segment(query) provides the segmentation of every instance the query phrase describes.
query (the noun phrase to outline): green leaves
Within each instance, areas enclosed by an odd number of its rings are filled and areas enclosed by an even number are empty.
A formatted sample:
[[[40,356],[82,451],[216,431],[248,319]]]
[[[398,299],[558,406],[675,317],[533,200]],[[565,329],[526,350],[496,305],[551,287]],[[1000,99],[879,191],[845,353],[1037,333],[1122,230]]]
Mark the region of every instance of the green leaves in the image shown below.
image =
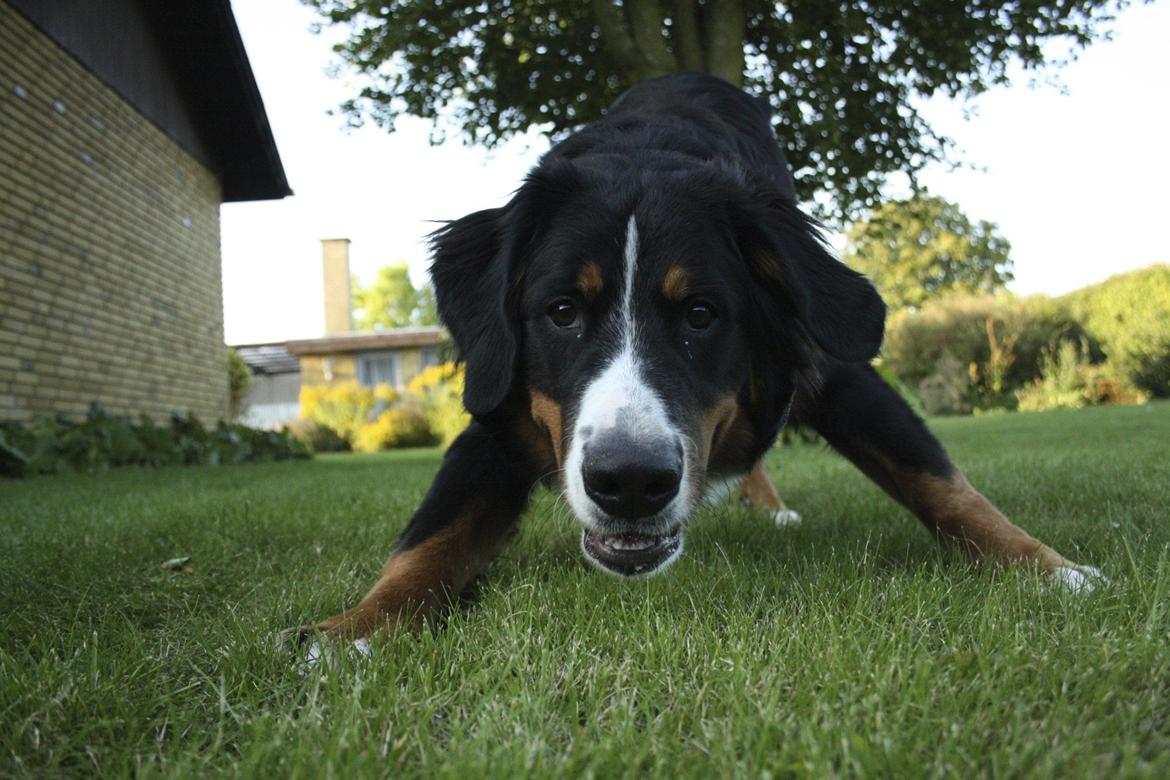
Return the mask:
[[[953,292],[975,293],[997,291],[1013,278],[1009,242],[999,234],[995,223],[970,220],[957,205],[939,197],[921,194],[906,200],[891,202],[873,211],[867,219],[856,224],[847,231],[848,243],[844,258],[850,266],[870,277],[891,309],[919,308],[928,300]]]
[[[373,284],[364,287],[354,283],[353,297],[355,308],[354,318],[356,330],[363,331],[402,327],[435,325],[439,323],[433,289],[428,284],[416,289],[411,281],[406,262],[381,267]]]
[[[288,433],[260,430],[222,422],[209,431],[195,416],[173,415],[169,425],[163,427],[143,415],[137,423],[127,417],[111,415],[94,403],[85,418],[79,422],[57,417],[38,416],[26,423],[0,422],[0,477],[15,477],[74,472],[93,472],[121,466],[224,465],[297,459],[311,457],[306,447]]]
[[[948,153],[950,141],[934,131],[917,111],[922,100],[936,94],[970,97],[1006,81],[1013,63],[1032,71],[1073,58],[1075,52],[1105,34],[1104,26],[1127,0],[1000,0],[996,2],[937,0],[913,3],[804,0],[776,3],[753,0],[677,0],[671,3],[547,0],[503,0],[489,4],[470,0],[302,0],[319,11],[326,23],[349,28],[349,37],[335,48],[344,68],[360,76],[361,88],[341,109],[355,125],[370,120],[392,131],[396,117],[407,115],[433,119],[436,143],[454,129],[469,142],[493,146],[535,125],[556,139],[595,119],[627,86],[654,75],[677,70],[703,70],[739,83],[771,103],[778,137],[793,167],[803,201],[823,192],[831,198],[821,215],[840,221],[876,205],[890,175],[913,174]]]

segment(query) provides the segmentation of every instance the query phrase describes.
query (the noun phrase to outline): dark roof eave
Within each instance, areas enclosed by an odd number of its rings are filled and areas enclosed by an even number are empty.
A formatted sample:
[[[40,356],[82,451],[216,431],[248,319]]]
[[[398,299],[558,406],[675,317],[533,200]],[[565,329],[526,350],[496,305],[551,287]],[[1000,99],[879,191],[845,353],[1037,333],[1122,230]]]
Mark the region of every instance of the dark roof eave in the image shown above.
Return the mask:
[[[202,3],[172,3],[144,4],[160,37],[171,44],[172,67],[200,123],[200,131],[215,158],[214,164],[222,184],[222,200],[228,202],[280,199],[292,195],[265,108],[229,0],[206,0]]]
[[[247,114],[254,128],[259,153],[243,159],[225,157],[222,161],[223,169],[223,200],[227,202],[279,199],[292,195],[258,86],[229,1],[223,0],[221,7],[225,34],[243,98],[247,105]]]
[[[395,331],[364,333],[351,333],[312,339],[295,340],[286,342],[285,347],[293,355],[314,355],[429,346],[437,346],[449,340],[449,334],[443,329],[437,328],[432,330],[412,331]]]

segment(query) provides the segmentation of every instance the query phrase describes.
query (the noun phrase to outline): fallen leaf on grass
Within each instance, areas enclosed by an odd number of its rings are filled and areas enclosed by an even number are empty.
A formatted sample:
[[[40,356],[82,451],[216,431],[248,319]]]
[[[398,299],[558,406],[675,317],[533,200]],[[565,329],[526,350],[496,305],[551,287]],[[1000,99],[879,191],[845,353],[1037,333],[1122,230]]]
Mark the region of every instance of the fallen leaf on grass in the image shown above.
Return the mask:
[[[170,559],[159,564],[164,570],[184,573],[188,574],[193,572],[193,567],[191,564],[191,556]]]

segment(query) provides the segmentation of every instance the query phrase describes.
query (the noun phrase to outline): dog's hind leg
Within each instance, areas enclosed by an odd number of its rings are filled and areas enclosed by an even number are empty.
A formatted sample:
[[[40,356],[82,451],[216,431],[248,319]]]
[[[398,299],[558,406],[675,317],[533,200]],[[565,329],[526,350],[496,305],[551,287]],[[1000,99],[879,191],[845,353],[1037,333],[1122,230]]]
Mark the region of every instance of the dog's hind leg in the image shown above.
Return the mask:
[[[793,412],[797,424],[808,424],[886,492],[913,512],[942,541],[954,542],[975,561],[1034,565],[1050,577],[1051,581],[1076,590],[1090,587],[1100,573],[1091,567],[1077,565],[1015,525],[970,484],[926,426],[888,384],[867,364],[831,363],[824,367],[818,391],[799,394]]]
[[[539,474],[539,466],[523,446],[495,434],[474,422],[450,447],[428,494],[399,538],[377,582],[353,608],[319,623],[282,632],[277,646],[295,650],[319,631],[329,638],[362,641],[378,630],[418,624],[439,614],[481,573],[509,541]]]
[[[742,503],[771,518],[777,528],[800,523],[801,515],[785,505],[768,474],[763,460],[759,460],[738,486],[738,492]]]

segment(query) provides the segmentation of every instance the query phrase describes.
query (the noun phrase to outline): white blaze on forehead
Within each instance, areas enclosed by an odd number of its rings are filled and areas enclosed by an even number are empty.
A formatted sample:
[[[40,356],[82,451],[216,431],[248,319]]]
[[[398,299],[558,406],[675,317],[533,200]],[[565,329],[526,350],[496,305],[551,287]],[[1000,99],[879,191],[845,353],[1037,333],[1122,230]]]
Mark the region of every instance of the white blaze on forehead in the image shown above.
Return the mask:
[[[578,410],[572,442],[565,464],[568,500],[578,517],[584,520],[592,516],[592,502],[585,492],[581,470],[584,458],[584,448],[589,439],[621,425],[624,434],[636,440],[677,441],[680,435],[670,420],[664,401],[645,380],[638,342],[634,294],[638,253],[638,234],[635,219],[630,216],[623,253],[623,295],[615,324],[619,332],[617,352],[601,372],[587,385]],[[687,496],[687,491],[680,491],[680,496]]]
[[[623,253],[623,292],[617,325],[620,334],[619,351],[602,373],[593,380],[583,396],[577,419],[577,428],[590,427],[596,432],[615,427],[621,414],[624,424],[645,428],[644,433],[662,433],[669,425],[664,404],[652,388],[645,383],[638,353],[637,324],[634,307],[634,289],[637,270],[638,248],[638,233],[635,218],[631,215],[628,221]],[[639,431],[630,431],[636,436]]]
[[[637,265],[638,237],[635,219],[631,214],[627,227],[627,235],[623,255],[624,287],[621,313],[622,321],[623,352],[633,353],[636,339],[636,326],[634,316],[633,301],[634,283]]]

